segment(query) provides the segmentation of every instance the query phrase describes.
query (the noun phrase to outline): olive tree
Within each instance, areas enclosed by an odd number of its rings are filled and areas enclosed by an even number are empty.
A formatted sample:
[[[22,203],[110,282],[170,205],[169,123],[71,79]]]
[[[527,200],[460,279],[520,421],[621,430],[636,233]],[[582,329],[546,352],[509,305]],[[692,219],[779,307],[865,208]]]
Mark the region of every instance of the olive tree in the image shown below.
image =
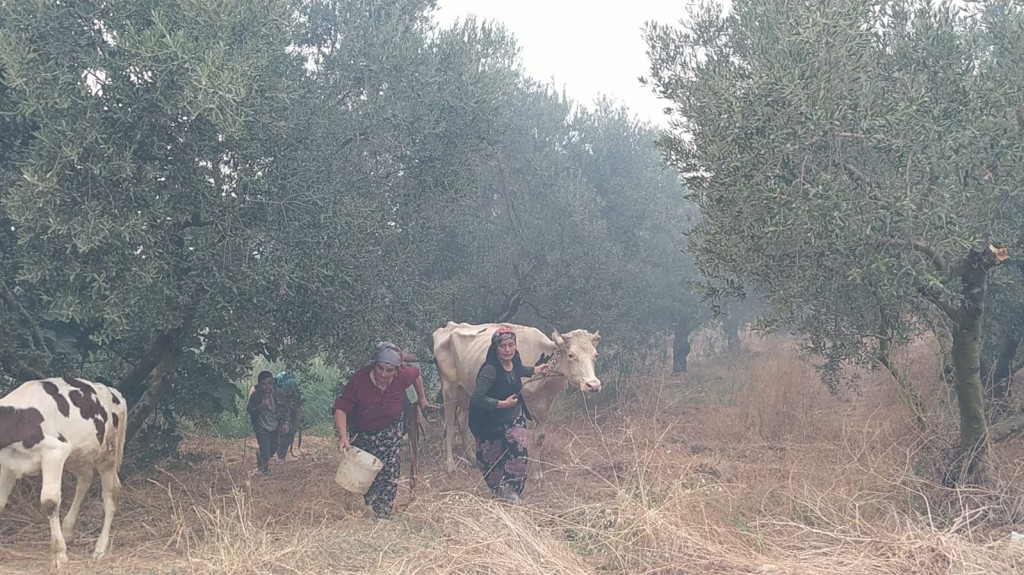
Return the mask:
[[[989,274],[1007,258],[1006,246],[1021,236],[1016,209],[1024,141],[1018,108],[1024,77],[1016,63],[1023,54],[1021,10],[1010,4],[979,2],[978,7],[1001,5],[1014,34],[993,34],[978,10],[915,0],[834,0],[816,3],[777,3],[760,0],[737,0],[727,14],[716,4],[703,4],[682,28],[654,24],[647,28],[653,85],[673,104],[673,132],[662,142],[668,162],[683,174],[703,216],[692,237],[699,268],[710,277],[710,296],[754,286],[771,309],[774,325],[791,327],[832,362],[852,359],[889,361],[888,351],[941,315],[952,332],[952,358],[960,417],[960,448],[968,475],[978,471],[988,438],[978,360]]]
[[[130,434],[159,406],[169,415],[234,405],[233,379],[247,372],[254,354],[300,362],[318,355],[338,363],[359,354],[389,330],[405,309],[430,298],[417,270],[431,264],[426,222],[465,193],[455,166],[434,164],[448,158],[433,151],[439,141],[456,140],[454,162],[476,155],[494,137],[487,115],[498,107],[493,78],[504,78],[507,59],[496,58],[483,73],[476,65],[480,53],[502,54],[502,38],[489,36],[472,44],[456,33],[435,35],[428,16],[432,2],[288,2],[203,3],[153,0],[140,2],[4,3],[0,6],[0,104],[5,122],[19,128],[2,137],[2,232],[5,322],[20,339],[3,347],[0,362],[12,377],[66,370],[113,381],[131,403]],[[71,350],[64,362],[51,339]]]

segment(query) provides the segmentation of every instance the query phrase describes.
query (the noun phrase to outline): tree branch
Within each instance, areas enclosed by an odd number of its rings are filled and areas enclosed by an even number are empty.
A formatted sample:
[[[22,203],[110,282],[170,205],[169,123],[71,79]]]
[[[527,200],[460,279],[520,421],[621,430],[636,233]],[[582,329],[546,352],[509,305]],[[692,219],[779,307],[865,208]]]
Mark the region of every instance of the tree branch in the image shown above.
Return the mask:
[[[506,303],[505,310],[498,316],[497,323],[503,323],[511,321],[512,319],[517,313],[521,304],[525,301],[521,291],[517,290],[508,296]]]
[[[879,245],[886,246],[894,245],[903,247],[907,247],[926,256],[931,264],[941,273],[947,277],[951,277],[951,270],[947,262],[935,248],[928,244],[915,240],[892,238],[876,238],[876,241]]]
[[[30,331],[33,349],[42,350],[47,356],[52,356],[52,354],[47,346],[43,337],[39,326],[35,320],[21,304],[14,295],[4,280],[0,277],[0,288],[2,288],[2,298],[5,304],[12,313],[16,313],[22,316],[26,323]]]
[[[935,305],[952,321],[956,322],[958,317],[958,310],[945,301],[941,299],[938,295],[933,293],[924,286],[919,285],[917,288],[919,293]]]
[[[561,329],[562,328],[557,321],[545,312],[539,308],[536,304],[528,300],[524,300],[522,303],[528,307],[533,310],[534,314],[538,317]]]

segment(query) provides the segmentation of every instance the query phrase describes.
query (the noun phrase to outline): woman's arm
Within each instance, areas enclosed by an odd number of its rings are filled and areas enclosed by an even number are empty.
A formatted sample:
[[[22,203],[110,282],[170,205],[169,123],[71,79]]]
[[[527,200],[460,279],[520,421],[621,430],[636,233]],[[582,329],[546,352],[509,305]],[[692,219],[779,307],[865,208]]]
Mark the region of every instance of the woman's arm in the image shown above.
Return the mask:
[[[484,364],[478,373],[474,389],[470,399],[470,408],[480,410],[489,411],[506,406],[500,405],[499,400],[489,397],[488,394],[496,379],[497,372],[493,365]]]
[[[524,377],[531,377],[549,374],[551,367],[550,362],[536,366],[522,366],[522,373]]]
[[[343,452],[350,446],[350,442],[347,429],[347,412],[355,409],[357,402],[357,395],[353,381],[356,379],[354,374],[343,390],[341,394],[335,401],[332,407],[333,416],[339,436],[339,451]]]
[[[350,446],[347,429],[347,413],[339,408],[334,411],[334,419],[339,435],[339,452],[343,452]]]
[[[426,397],[422,375],[417,375],[413,385],[416,391],[418,397],[418,401],[421,408],[424,408],[428,406],[428,401]]]

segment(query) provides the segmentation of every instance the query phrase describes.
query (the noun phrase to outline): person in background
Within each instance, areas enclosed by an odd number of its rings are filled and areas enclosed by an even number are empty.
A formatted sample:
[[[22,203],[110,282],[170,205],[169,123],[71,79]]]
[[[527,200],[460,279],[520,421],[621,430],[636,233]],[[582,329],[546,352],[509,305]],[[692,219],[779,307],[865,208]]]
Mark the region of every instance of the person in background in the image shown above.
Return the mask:
[[[293,443],[297,430],[301,434],[302,417],[302,394],[298,387],[297,378],[291,372],[282,371],[276,377],[276,385],[281,391],[284,396],[289,414],[289,424],[288,429],[282,428],[279,434],[277,453],[279,460],[284,461],[289,450]],[[300,436],[300,447],[301,445],[301,435]]]
[[[511,328],[504,326],[498,328],[492,336],[485,360],[478,373],[474,391],[470,399],[469,426],[476,440],[476,458],[486,483],[496,496],[513,503],[518,502],[525,486],[528,459],[526,419],[530,417],[521,396],[522,384],[521,378],[547,373],[551,366],[546,364],[535,367],[523,366],[516,344],[516,335]]]
[[[268,371],[261,371],[257,377],[257,386],[251,394],[247,404],[247,411],[258,443],[257,464],[258,469],[266,476],[272,475],[269,465],[270,459],[278,449],[279,435],[282,431],[288,433],[291,428],[290,412],[287,401],[283,393],[275,384],[275,379],[272,373]]]
[[[336,400],[332,409],[339,436],[339,452],[344,452],[352,445],[372,454],[383,462],[383,467],[364,496],[365,503],[371,507],[376,518],[385,520],[390,519],[397,490],[396,480],[399,476],[403,425],[402,419],[405,390],[414,385],[421,406],[428,405],[418,368],[402,365],[403,353],[393,344],[382,342],[373,353],[371,363],[357,370]]]

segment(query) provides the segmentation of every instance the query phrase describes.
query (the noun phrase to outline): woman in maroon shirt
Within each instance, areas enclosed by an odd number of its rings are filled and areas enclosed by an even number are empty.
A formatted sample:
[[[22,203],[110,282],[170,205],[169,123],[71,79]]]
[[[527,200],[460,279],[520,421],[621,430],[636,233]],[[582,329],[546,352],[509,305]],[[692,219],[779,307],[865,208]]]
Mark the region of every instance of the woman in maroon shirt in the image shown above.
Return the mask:
[[[418,368],[402,365],[402,352],[395,346],[386,342],[375,350],[372,363],[357,370],[333,405],[334,418],[339,434],[339,451],[343,452],[352,445],[372,454],[382,461],[383,467],[363,498],[378,519],[389,519],[397,491],[396,481],[400,472],[402,420],[405,392],[410,385],[415,387],[421,407],[428,405]]]

